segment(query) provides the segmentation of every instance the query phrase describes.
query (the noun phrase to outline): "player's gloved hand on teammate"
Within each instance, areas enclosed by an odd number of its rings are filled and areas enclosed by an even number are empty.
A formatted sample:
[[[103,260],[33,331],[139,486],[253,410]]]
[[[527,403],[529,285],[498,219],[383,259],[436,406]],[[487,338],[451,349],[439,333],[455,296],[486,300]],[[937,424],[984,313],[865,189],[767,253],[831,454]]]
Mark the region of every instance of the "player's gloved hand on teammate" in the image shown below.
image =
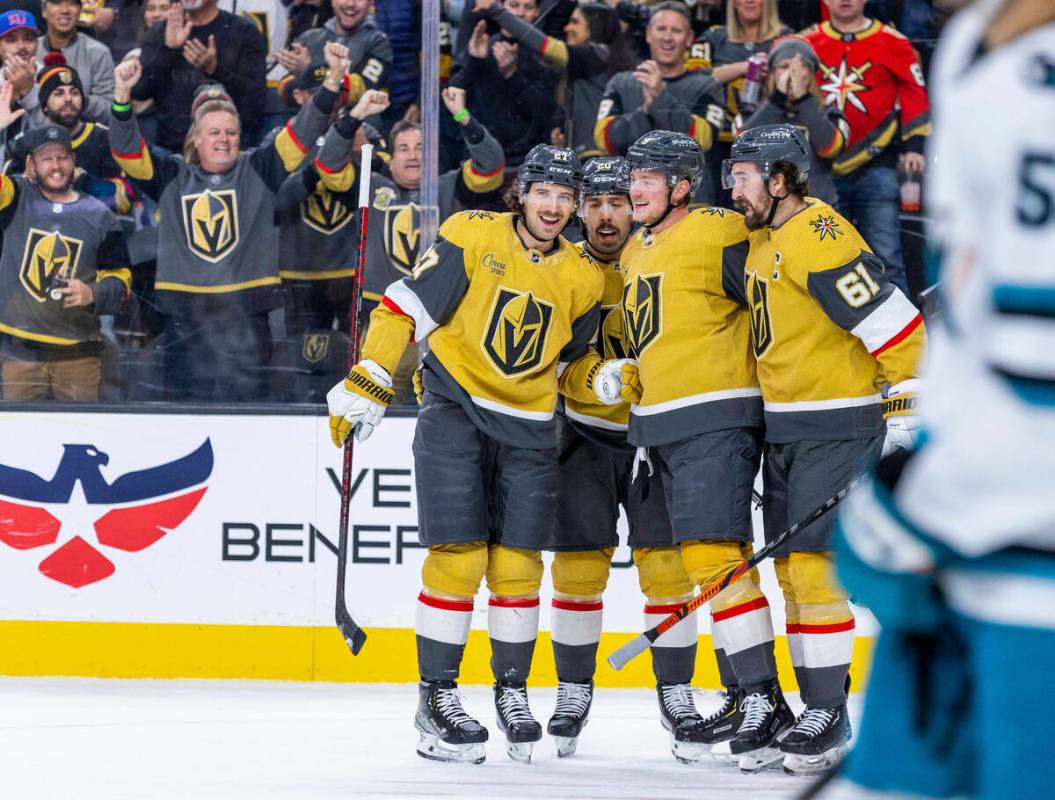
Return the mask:
[[[392,379],[389,373],[373,360],[365,359],[354,366],[346,378],[334,386],[327,394],[331,438],[335,446],[341,447],[353,429],[358,442],[365,442],[380,423],[387,408],[394,398]]]
[[[910,379],[891,386],[883,403],[883,412],[886,419],[886,434],[881,455],[885,456],[899,449],[910,451],[914,449],[922,431],[922,425],[916,414],[917,393],[921,383],[919,379]]]
[[[412,384],[417,405],[421,405],[423,401],[424,389],[422,372],[423,368],[420,364],[412,375]]]
[[[636,403],[640,400],[642,391],[637,363],[631,359],[615,359],[603,362],[593,380],[593,385],[598,401],[607,405],[613,405],[620,402]]]

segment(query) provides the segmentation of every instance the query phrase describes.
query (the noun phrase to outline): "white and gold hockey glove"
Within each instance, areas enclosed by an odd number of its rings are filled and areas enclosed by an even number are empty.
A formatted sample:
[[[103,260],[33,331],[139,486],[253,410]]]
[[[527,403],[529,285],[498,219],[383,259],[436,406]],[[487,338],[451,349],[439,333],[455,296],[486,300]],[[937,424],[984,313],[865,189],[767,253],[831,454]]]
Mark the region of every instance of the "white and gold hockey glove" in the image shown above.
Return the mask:
[[[365,359],[354,366],[345,379],[335,385],[327,394],[331,438],[335,446],[341,447],[353,429],[357,441],[362,442],[366,441],[381,421],[388,406],[396,396],[392,389],[392,379],[388,372],[373,360]]]
[[[631,359],[615,359],[602,362],[592,378],[593,388],[599,402],[609,406],[622,402],[636,403],[640,401],[642,392],[637,363]]]
[[[917,393],[923,383],[918,379],[909,379],[893,385],[888,390],[882,404],[884,416],[886,420],[886,435],[883,446],[882,457],[887,455],[898,449],[913,450],[921,432],[921,423],[916,415]]]

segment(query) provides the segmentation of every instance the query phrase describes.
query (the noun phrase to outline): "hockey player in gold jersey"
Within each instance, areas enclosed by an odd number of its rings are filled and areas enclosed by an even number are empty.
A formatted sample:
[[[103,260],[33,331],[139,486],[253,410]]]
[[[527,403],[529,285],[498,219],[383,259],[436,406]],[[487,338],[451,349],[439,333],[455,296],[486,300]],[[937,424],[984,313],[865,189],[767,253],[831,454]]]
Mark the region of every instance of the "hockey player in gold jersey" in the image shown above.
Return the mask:
[[[692,587],[674,546],[660,473],[633,482],[634,448],[626,442],[630,402],[615,404],[586,403],[569,397],[564,401],[560,438],[560,486],[555,527],[545,549],[556,551],[551,569],[553,588],[551,635],[558,679],[557,704],[547,730],[555,739],[559,757],[574,753],[592,703],[597,651],[602,629],[603,597],[618,539],[617,526],[621,505],[626,517],[641,589],[646,596],[646,620],[669,613],[669,608],[691,597]],[[621,306],[623,280],[618,261],[632,229],[628,166],[622,158],[592,158],[585,166],[579,213],[587,238],[580,246],[594,258],[604,274],[605,284],[596,348],[600,355],[615,362],[628,356]],[[692,703],[691,683],[696,653],[695,627],[686,625],[661,638],[651,650],[663,725],[670,731],[675,757],[693,761],[700,750],[699,731],[703,721]]]
[[[421,680],[415,724],[420,733],[419,754],[436,760],[482,762],[487,730],[463,710],[456,685],[477,589],[485,576],[490,593],[488,614],[496,711],[510,757],[527,762],[542,729],[529,710],[526,685],[537,633],[542,562],[539,551],[553,523],[558,486],[556,408],[558,390],[581,400],[619,401],[621,365],[602,365],[600,356],[589,347],[598,325],[604,279],[589,255],[559,236],[575,209],[582,170],[573,151],[540,144],[525,157],[510,201],[515,213],[461,212],[442,224],[436,243],[419,257],[412,275],[390,285],[371,319],[360,362],[328,395],[333,443],[340,445],[352,430],[363,441],[380,422],[391,396],[391,375],[409,341],[429,339],[423,370],[423,396],[413,445],[421,542],[428,546],[416,612],[417,649]]]
[[[643,225],[626,246],[622,258],[624,276],[623,311],[627,338],[638,364],[643,397],[630,409],[629,441],[661,476],[681,564],[695,586],[708,584],[741,561],[752,545],[750,495],[761,457],[762,402],[750,345],[750,325],[743,301],[743,274],[748,232],[740,214],[717,208],[688,209],[688,203],[705,170],[702,153],[691,136],[658,130],[642,136],[628,151],[634,219]],[[777,691],[771,615],[755,574],[723,590],[711,603],[712,629],[720,673],[727,690],[725,705],[701,725],[697,737],[699,757],[717,743],[725,742],[743,766],[754,766],[754,753],[761,745],[752,723],[764,698]],[[695,639],[695,618],[690,616],[665,636],[687,628]]]
[[[808,196],[809,149],[800,131],[789,125],[770,125],[746,131],[734,142],[730,158],[723,165],[723,180],[751,230],[749,255],[742,279],[750,311],[752,339],[765,411],[764,516],[767,539],[780,532],[848,484],[858,470],[876,461],[883,446],[894,447],[910,440],[917,370],[926,338],[921,314],[885,274],[883,265],[851,225],[829,205]],[[796,721],[780,696],[771,698],[763,718],[780,733],[785,770],[807,774],[827,768],[841,755],[851,734],[846,711],[847,676],[852,653],[854,620],[845,595],[835,580],[829,550],[830,517],[823,517],[776,554],[775,570],[785,598],[789,645],[806,708]]]

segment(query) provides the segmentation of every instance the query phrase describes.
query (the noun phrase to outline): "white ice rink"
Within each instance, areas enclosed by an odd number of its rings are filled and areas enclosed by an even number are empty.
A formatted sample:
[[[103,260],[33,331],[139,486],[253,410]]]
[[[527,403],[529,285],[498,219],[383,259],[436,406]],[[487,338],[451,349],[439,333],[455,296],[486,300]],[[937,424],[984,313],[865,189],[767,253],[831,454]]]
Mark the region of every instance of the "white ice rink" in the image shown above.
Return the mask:
[[[773,800],[796,797],[809,783],[773,770],[746,777],[733,768],[682,766],[673,760],[658,722],[655,693],[645,690],[600,690],[576,756],[558,761],[548,736],[537,746],[531,766],[509,761],[495,726],[490,687],[464,687],[467,708],[492,730],[486,762],[481,766],[437,764],[415,754],[416,735],[411,723],[416,703],[416,686],[308,683],[209,681],[129,681],[61,678],[0,678],[0,797],[4,800],[318,800],[334,798],[535,798],[697,800]],[[554,703],[554,689],[531,689],[532,709],[544,725]],[[698,705],[705,713],[718,704],[716,693],[698,697]],[[852,795],[832,793],[828,797],[848,800]]]

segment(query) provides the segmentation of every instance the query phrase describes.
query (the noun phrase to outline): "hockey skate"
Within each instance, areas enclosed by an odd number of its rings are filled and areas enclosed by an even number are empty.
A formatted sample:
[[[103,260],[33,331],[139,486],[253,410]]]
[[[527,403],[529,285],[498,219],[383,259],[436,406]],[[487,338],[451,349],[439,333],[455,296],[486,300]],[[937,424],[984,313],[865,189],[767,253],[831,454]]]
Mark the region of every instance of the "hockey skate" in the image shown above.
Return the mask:
[[[579,735],[588,721],[588,715],[592,702],[593,682],[579,683],[560,681],[558,685],[556,705],[553,715],[548,722],[547,731],[554,739],[558,757],[572,756],[576,752]]]
[[[495,704],[499,729],[506,735],[506,750],[509,757],[514,760],[526,764],[530,763],[534,743],[540,740],[542,736],[541,726],[532,716],[528,703],[526,685],[509,683],[499,681],[494,686]]]
[[[463,710],[457,687],[453,682],[432,682],[422,681],[419,685],[419,704],[415,717],[415,725],[420,735],[417,751],[419,755],[427,759],[439,761],[479,764],[485,760],[486,754],[484,744],[488,739],[488,730]]]
[[[663,727],[670,734],[671,750],[676,760],[685,764],[696,764],[708,754],[708,743],[701,733],[703,721],[694,704],[691,684],[658,683],[657,688],[660,711],[660,720]]]
[[[780,748],[784,755],[784,771],[790,774],[811,775],[826,771],[837,763],[846,752],[851,735],[851,729],[845,704],[834,708],[815,708],[807,707],[791,730],[781,742]]]
[[[738,757],[734,757],[731,753],[729,745],[743,721],[744,715],[742,707],[745,692],[738,686],[734,685],[728,688],[723,694],[724,699],[721,707],[704,720],[701,726],[701,734],[710,747],[703,757],[712,759],[722,765],[734,766],[738,764]]]
[[[744,719],[735,736],[729,743],[730,754],[737,759],[741,772],[751,774],[776,764],[784,757],[778,745],[784,735],[795,723],[794,715],[788,706],[776,680],[759,690],[746,695],[741,704]]]

